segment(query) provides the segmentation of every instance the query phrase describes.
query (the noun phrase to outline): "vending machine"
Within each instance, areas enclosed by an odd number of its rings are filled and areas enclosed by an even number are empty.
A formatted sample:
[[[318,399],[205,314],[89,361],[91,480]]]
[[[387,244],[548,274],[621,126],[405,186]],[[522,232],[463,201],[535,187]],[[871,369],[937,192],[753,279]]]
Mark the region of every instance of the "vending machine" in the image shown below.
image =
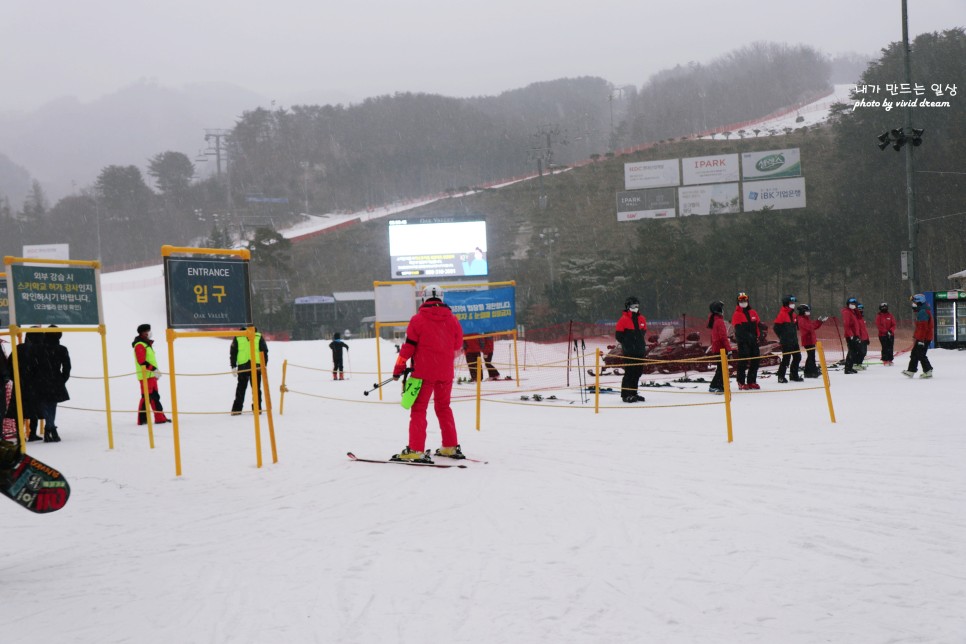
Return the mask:
[[[942,348],[966,348],[966,291],[958,290],[933,292],[935,331],[934,341],[936,346]]]

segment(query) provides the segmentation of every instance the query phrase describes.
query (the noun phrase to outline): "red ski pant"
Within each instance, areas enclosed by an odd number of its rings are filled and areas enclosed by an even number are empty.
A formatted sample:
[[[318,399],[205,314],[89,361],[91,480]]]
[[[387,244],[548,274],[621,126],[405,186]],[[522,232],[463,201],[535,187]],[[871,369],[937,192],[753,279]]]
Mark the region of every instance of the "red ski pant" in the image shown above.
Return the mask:
[[[167,420],[162,407],[158,390],[157,379],[152,377],[147,379],[147,388],[152,410],[154,413],[154,422],[162,422]],[[142,387],[142,381],[138,380],[137,383],[141,397],[139,404],[138,424],[146,424],[145,403]]]
[[[434,404],[434,410],[440,426],[442,438],[442,446],[447,447],[457,446],[458,442],[454,417],[450,405],[453,380],[446,381],[423,381],[419,394],[410,410],[409,439],[408,447],[414,451],[425,451],[427,423],[427,410],[432,396]]]

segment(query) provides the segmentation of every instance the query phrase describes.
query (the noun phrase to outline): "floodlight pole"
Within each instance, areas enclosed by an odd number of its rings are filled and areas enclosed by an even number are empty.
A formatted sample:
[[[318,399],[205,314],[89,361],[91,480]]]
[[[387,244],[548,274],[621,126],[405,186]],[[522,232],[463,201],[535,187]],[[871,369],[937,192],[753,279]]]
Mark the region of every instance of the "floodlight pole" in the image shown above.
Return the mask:
[[[915,203],[912,141],[906,143],[905,148],[907,216],[909,247],[908,270],[910,294],[918,293],[918,274],[916,269],[917,259],[917,225],[915,215]],[[908,87],[912,87],[908,25],[907,0],[901,0],[902,22],[903,55],[905,78]],[[904,123],[905,131],[912,133],[912,106],[905,106]]]

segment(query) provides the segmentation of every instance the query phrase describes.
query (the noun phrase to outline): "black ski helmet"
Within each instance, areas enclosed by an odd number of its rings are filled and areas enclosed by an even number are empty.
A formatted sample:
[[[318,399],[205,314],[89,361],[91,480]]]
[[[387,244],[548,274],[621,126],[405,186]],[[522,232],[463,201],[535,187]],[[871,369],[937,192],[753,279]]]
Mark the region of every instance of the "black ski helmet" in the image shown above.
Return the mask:
[[[803,315],[807,312],[811,312],[810,306],[807,304],[801,304],[797,307],[797,311],[799,315]]]
[[[629,310],[632,305],[636,305],[640,306],[640,302],[638,298],[633,296],[629,296],[625,301],[624,306],[624,311]]]
[[[785,295],[781,301],[783,306],[787,306],[790,304],[797,302],[797,298],[793,295]]]
[[[723,314],[723,310],[724,304],[720,301],[715,301],[709,304],[709,309],[712,314]]]
[[[847,300],[846,304],[849,305],[854,304],[858,305],[858,301],[857,298],[853,297],[849,297]]]
[[[888,303],[884,302],[881,302],[879,306],[879,310],[883,312],[888,312],[889,307]]]

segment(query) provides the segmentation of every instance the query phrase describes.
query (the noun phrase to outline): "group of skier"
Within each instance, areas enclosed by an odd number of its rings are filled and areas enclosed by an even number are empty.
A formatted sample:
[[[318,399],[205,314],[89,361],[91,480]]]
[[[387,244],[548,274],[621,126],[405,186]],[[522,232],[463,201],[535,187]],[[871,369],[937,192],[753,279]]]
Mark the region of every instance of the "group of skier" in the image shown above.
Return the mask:
[[[737,349],[733,358],[739,391],[760,389],[757,379],[760,360],[760,344],[767,336],[767,328],[751,304],[748,293],[739,292],[731,321],[736,347],[732,347],[724,317],[724,302],[718,301],[710,303],[707,327],[711,330],[711,344],[707,352],[714,356],[723,349],[730,353]],[[813,319],[809,304],[799,303],[795,295],[788,294],[781,299],[781,307],[772,324],[781,349],[781,357],[777,373],[778,383],[799,382],[822,375],[816,359],[817,331],[829,317],[823,316]],[[625,300],[624,310],[616,326],[616,338],[620,344],[625,362],[621,392],[623,401],[629,403],[640,402],[645,399],[638,395],[638,383],[644,369],[646,320],[640,313],[640,302],[635,296]],[[849,297],[841,313],[847,345],[844,374],[854,374],[866,369],[864,362],[870,338],[864,315],[864,306],[854,297]],[[926,355],[932,336],[932,316],[924,296],[919,293],[911,298],[916,316],[915,344],[908,369],[901,373],[912,378],[921,362],[923,369],[922,378],[931,378],[932,368]],[[882,302],[875,323],[882,350],[882,363],[887,366],[893,365],[896,322],[887,302]],[[710,393],[724,393],[724,376],[720,362],[709,386]],[[805,364],[801,363],[801,349],[806,353]]]

